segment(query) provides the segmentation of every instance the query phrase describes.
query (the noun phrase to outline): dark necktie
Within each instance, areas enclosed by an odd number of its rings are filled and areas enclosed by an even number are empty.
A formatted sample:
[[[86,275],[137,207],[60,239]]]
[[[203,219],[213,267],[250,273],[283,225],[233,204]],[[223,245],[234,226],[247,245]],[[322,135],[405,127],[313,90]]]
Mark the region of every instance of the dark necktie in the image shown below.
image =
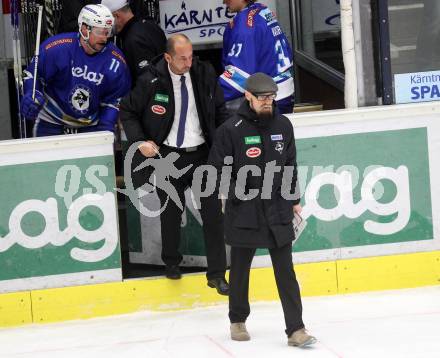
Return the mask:
[[[186,120],[188,107],[188,91],[185,82],[185,77],[183,74],[180,79],[181,83],[181,108],[178,128],[177,137],[177,142],[176,140],[177,147],[181,147],[184,141],[185,127]]]

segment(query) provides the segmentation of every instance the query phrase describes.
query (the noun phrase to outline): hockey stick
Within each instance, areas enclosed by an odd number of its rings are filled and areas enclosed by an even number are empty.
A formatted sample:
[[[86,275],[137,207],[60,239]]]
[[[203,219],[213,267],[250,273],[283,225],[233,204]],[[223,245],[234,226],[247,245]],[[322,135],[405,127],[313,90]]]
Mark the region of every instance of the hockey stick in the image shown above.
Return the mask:
[[[27,2],[26,0],[22,0],[20,1],[21,7],[21,26],[23,30],[23,34],[22,34],[24,46],[24,53],[26,64],[27,66],[28,64],[28,59],[27,61],[28,51],[28,37],[27,32],[28,34],[27,21]]]
[[[26,138],[26,127],[25,118],[23,118],[21,114],[20,103],[22,92],[22,83],[21,48],[19,34],[19,15],[18,0],[10,0],[11,18],[11,23],[13,30],[12,42],[13,60],[13,69],[16,89],[17,103],[18,107],[17,107],[19,127],[19,138]]]
[[[61,11],[62,9],[61,0],[54,0],[55,2],[55,30],[58,34],[58,30],[60,21]]]
[[[34,60],[35,65],[34,67],[33,82],[32,99],[35,100],[36,85],[39,55],[40,39],[42,18],[43,6],[39,5],[38,8],[38,16],[37,29],[36,40]]]
[[[51,36],[55,35],[54,13],[54,1],[52,0],[44,0],[45,12],[46,26],[46,30],[48,35]]]

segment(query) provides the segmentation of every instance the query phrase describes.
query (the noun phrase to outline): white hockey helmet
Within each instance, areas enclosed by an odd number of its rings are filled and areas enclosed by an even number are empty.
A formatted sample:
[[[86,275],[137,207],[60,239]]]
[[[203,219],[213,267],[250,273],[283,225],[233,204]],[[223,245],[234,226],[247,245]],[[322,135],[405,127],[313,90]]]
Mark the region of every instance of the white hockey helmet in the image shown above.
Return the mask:
[[[82,8],[78,17],[78,23],[80,34],[82,24],[85,24],[91,28],[97,27],[102,28],[113,29],[114,22],[114,18],[110,10],[105,6],[101,4],[89,4]]]

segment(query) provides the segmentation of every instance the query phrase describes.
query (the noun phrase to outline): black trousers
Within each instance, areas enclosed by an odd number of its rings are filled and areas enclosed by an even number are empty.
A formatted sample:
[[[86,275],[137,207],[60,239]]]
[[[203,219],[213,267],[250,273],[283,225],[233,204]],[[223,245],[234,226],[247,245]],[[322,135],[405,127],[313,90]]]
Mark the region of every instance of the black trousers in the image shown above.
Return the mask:
[[[302,318],[302,305],[299,287],[293,267],[291,249],[291,243],[280,248],[275,248],[269,249],[279,296],[281,301],[284,314],[286,328],[285,332],[289,336],[295,331],[305,327]],[[249,278],[251,265],[256,249],[252,248],[231,247],[231,263],[229,281],[230,286],[229,301],[229,316],[231,323],[245,322],[250,313],[249,298]]]
[[[201,205],[200,212],[203,224],[203,229],[205,248],[207,259],[207,279],[220,278],[224,278],[226,269],[226,257],[224,237],[223,219],[223,215],[221,211],[221,202],[218,198],[218,194],[214,193],[208,197],[201,199]],[[163,208],[167,200],[168,201],[165,208],[160,217],[161,223],[162,248],[161,258],[166,265],[178,265],[182,260],[182,256],[179,251],[180,239],[180,230],[182,215],[183,211],[179,208],[173,200],[169,200],[168,194],[158,188],[157,193]],[[193,165],[187,172],[177,179],[170,177],[169,181],[176,190],[184,209],[185,201],[184,190],[191,186],[195,169],[199,166],[206,164],[208,156],[209,150],[207,146],[203,146],[196,151],[192,152],[178,152],[179,158],[173,163],[179,171],[189,165]],[[160,146],[160,154],[164,157],[173,152],[172,148],[164,146]]]

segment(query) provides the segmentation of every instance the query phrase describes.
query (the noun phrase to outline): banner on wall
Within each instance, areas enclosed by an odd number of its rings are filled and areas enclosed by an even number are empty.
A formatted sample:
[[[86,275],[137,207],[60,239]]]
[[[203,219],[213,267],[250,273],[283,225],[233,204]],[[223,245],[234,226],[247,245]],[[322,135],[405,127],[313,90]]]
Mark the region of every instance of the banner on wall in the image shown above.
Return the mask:
[[[299,181],[302,193],[303,217],[309,223],[299,238],[294,244],[295,262],[300,263],[435,250],[440,248],[439,226],[440,222],[440,191],[435,184],[440,180],[440,171],[432,161],[440,155],[440,104],[434,107],[430,104],[390,106],[349,111],[329,111],[318,114],[303,114],[294,116],[295,134],[297,144]],[[146,218],[132,208],[129,217],[130,260],[134,262],[162,264],[160,257],[161,244],[159,218]],[[187,207],[182,226],[181,253],[185,255],[183,265],[196,266],[206,266],[200,216],[192,204],[189,191],[186,197]],[[271,265],[267,250],[258,250],[253,266],[264,266]],[[154,210],[160,206],[158,199],[153,195],[144,199],[143,204]]]
[[[183,33],[189,37],[193,44],[206,44],[221,43],[223,39],[224,28],[235,15],[235,14],[228,11],[222,0],[207,0],[203,1],[197,0],[162,0],[159,2],[160,12],[160,24],[167,37],[175,33]],[[264,0],[259,2],[268,6],[272,11],[276,12],[276,4],[275,0]]]
[[[440,100],[440,71],[430,71],[428,72],[422,72],[399,74],[394,75],[395,103],[401,103],[421,102],[430,101],[436,101]]]
[[[109,133],[89,134],[51,137],[38,139],[4,141],[0,143],[0,194],[1,200],[0,223],[0,292],[6,292],[114,281],[118,281],[122,279],[116,204],[113,147],[113,134]]]

